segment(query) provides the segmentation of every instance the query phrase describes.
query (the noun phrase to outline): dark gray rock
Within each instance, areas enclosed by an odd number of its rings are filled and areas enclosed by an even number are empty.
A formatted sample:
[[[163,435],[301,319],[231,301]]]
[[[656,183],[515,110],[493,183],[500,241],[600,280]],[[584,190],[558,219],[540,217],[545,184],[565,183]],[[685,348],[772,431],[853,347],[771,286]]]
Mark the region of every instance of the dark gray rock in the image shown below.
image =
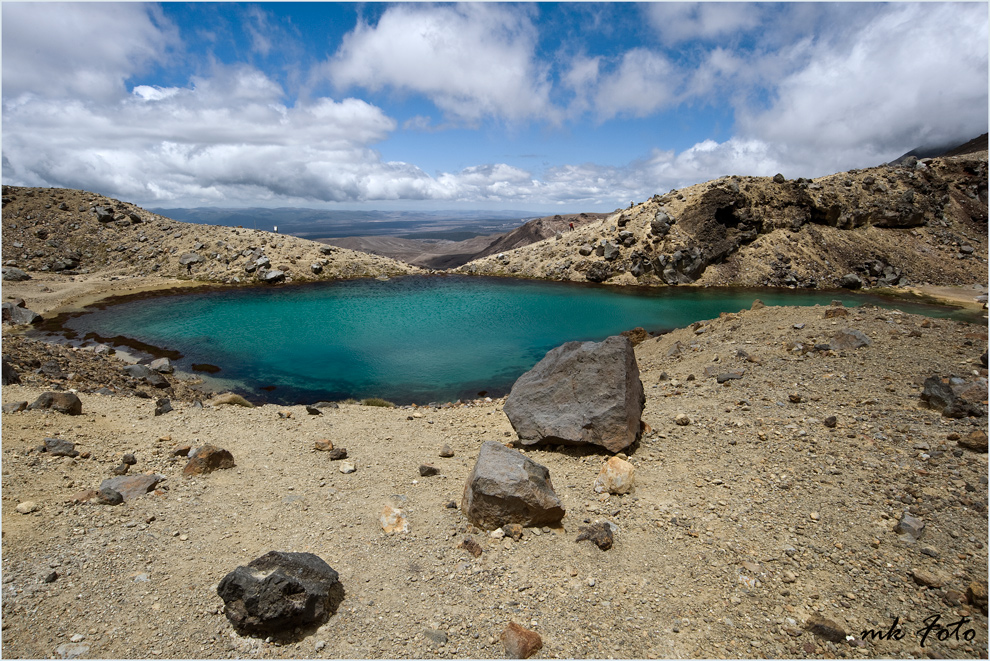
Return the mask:
[[[844,329],[837,332],[833,337],[829,345],[831,349],[835,351],[842,350],[852,350],[867,346],[872,343],[869,337],[864,334],[860,331],[852,329]]]
[[[517,523],[525,526],[534,525],[557,525],[565,514],[565,508],[553,489],[548,468],[534,462],[515,450],[506,447],[494,441],[486,441],[482,445],[475,465],[466,482],[461,504],[461,509],[469,521],[480,528],[491,530],[509,523]]]
[[[19,384],[21,381],[19,376],[16,371],[6,358],[3,358],[0,362],[2,366],[2,381],[0,381],[0,385],[4,385]]]
[[[441,474],[437,467],[430,464],[423,464],[419,466],[419,470],[420,476],[424,477],[435,476]]]
[[[632,344],[627,337],[613,336],[601,342],[570,342],[553,349],[532,369],[520,377],[514,384],[503,409],[524,445],[545,443],[582,444],[600,445],[612,452],[619,452],[636,441],[640,432],[640,422],[645,402],[645,396]]]
[[[160,481],[164,479],[164,476],[156,474],[140,474],[138,475],[122,476],[108,479],[103,481],[100,486],[101,491],[106,488],[111,489],[121,494],[125,501],[130,501],[140,497],[154,490]],[[126,467],[127,464],[120,464]]]
[[[862,288],[863,282],[859,275],[852,273],[848,273],[840,278],[838,286],[849,289],[857,289]]]
[[[322,411],[318,408],[314,406],[306,405],[306,410],[307,414],[312,415],[322,415]]]
[[[938,376],[931,376],[925,380],[920,398],[929,408],[941,412],[943,416],[951,418],[978,417],[982,416],[985,412],[977,402],[986,399],[986,385],[981,382],[972,384],[964,382],[956,384],[946,383]]]
[[[2,267],[2,280],[7,281],[23,281],[31,279],[31,276],[26,272],[21,269],[14,267]]]
[[[98,222],[102,223],[106,223],[113,222],[114,218],[114,215],[112,211],[109,211],[105,208],[101,206],[93,207],[93,210],[96,215]]]
[[[80,415],[82,412],[82,404],[80,399],[74,393],[60,392],[44,392],[37,399],[28,406],[29,410],[46,409],[50,409],[68,415]]]
[[[153,360],[147,367],[157,372],[164,374],[170,374],[174,372],[174,367],[169,359],[164,357]]]
[[[188,252],[180,256],[179,260],[179,264],[185,266],[190,266],[194,264],[200,263],[204,261],[204,258],[198,254],[194,252]]]
[[[167,398],[161,398],[156,401],[156,405],[154,413],[155,416],[159,416],[174,410],[169,399]]]
[[[2,308],[2,322],[14,325],[33,325],[42,322],[42,317],[36,313],[24,307],[17,306],[10,302],[5,302],[0,305]]]
[[[614,538],[611,525],[607,522],[598,522],[590,526],[579,528],[579,535],[575,541],[580,542],[580,541],[589,540],[596,544],[602,550],[608,550],[612,547]]]
[[[323,265],[319,263],[313,263],[309,266],[313,274],[318,274],[322,273],[323,269]]]
[[[238,567],[223,578],[217,588],[217,593],[225,604],[225,615],[237,630],[248,633],[275,633],[323,623],[339,606],[344,596],[338,573],[315,554],[272,551],[243,566]]]
[[[28,404],[27,400],[7,403],[2,405],[2,413],[7,414],[23,411],[27,409]]]
[[[44,438],[44,450],[53,456],[62,456],[77,457],[79,453],[72,442],[64,439],[54,438]]]
[[[779,173],[778,173],[773,176],[773,182],[779,184],[783,184],[786,180],[783,174]]]
[[[335,402],[320,401],[312,405],[314,408],[321,409],[327,408],[330,409],[338,409],[339,405]]]
[[[125,366],[122,370],[131,377],[142,381],[156,388],[164,388],[169,387],[169,382],[160,374],[146,365],[136,365]]]
[[[745,371],[743,370],[739,370],[727,372],[719,373],[716,378],[717,383],[721,384],[731,380],[738,380],[743,378]]]
[[[265,283],[272,284],[282,282],[285,280],[285,273],[280,270],[273,270],[275,269],[267,271],[261,278]]]
[[[595,262],[589,267],[585,273],[586,279],[591,282],[603,282],[612,276],[612,271],[609,265],[602,262]]]
[[[118,491],[110,487],[106,486],[99,489],[97,499],[100,504],[114,506],[124,503],[124,496]]]
[[[894,529],[895,534],[903,536],[911,540],[915,540],[919,539],[925,527],[925,523],[921,520],[913,516],[905,511]]]

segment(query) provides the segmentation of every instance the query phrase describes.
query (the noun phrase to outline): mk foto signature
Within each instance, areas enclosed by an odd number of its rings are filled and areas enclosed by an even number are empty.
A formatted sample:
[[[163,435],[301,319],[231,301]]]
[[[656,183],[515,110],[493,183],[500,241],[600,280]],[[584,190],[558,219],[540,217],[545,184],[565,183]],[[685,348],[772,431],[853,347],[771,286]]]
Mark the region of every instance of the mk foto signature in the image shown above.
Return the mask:
[[[922,621],[926,625],[915,632],[920,639],[920,646],[924,647],[927,642],[931,642],[930,638],[943,642],[951,640],[970,642],[976,638],[976,630],[971,628],[963,629],[964,626],[972,621],[969,617],[963,617],[953,622],[943,625],[941,615],[936,613]],[[866,642],[880,640],[902,640],[908,633],[900,626],[899,617],[895,617],[890,627],[886,630],[864,629],[861,634],[862,640]]]

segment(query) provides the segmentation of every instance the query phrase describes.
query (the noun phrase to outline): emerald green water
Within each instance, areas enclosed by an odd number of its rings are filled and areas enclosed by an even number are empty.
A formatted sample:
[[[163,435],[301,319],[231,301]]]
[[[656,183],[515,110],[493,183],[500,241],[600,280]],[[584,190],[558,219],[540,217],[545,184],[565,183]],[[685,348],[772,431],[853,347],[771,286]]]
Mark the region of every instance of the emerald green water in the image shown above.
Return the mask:
[[[376,396],[400,403],[427,403],[477,397],[482,390],[495,397],[507,393],[514,381],[554,347],[571,340],[598,340],[641,325],[649,331],[665,331],[749,307],[757,297],[769,305],[815,305],[840,297],[848,305],[869,303],[893,306],[892,301],[840,292],[676,288],[623,288],[462,276],[408,277],[379,281],[374,279],[282,287],[220,290],[133,300],[99,309],[67,320],[64,325],[80,334],[94,332],[105,338],[120,335],[151,345],[179,351],[183,356],[174,362],[179,370],[189,371],[194,363],[208,363],[222,368],[218,374],[253,399],[286,404]]]

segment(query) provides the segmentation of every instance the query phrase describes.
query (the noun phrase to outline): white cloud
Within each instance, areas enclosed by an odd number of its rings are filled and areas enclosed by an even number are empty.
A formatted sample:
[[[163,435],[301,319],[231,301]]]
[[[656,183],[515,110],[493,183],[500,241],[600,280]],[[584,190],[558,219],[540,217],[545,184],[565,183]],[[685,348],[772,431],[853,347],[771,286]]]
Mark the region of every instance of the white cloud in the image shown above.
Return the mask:
[[[706,2],[684,3],[658,2],[646,4],[647,15],[651,25],[656,29],[662,41],[671,45],[695,39],[709,39],[730,35],[756,27],[761,21],[762,5],[751,3],[735,3]]]
[[[169,48],[177,42],[176,32],[153,6],[140,4],[16,2],[2,4],[3,32],[2,48],[3,62],[3,95],[6,100],[27,93],[48,97],[70,96],[77,98],[108,100],[126,94],[125,81],[153,61],[161,60]]]
[[[856,31],[841,45],[822,38],[809,48],[807,63],[786,75],[776,87],[773,103],[767,108],[739,109],[739,134],[777,145],[790,167],[819,174],[884,161],[917,146],[949,140],[964,141],[986,131],[988,106],[988,38],[986,5],[977,4],[895,4]]]
[[[677,87],[684,75],[663,55],[641,48],[626,51],[616,70],[603,76],[599,81],[595,95],[595,104],[598,117],[603,120],[619,115],[647,116],[670,105],[675,99]]]
[[[423,94],[452,119],[474,123],[488,116],[512,120],[552,117],[554,112],[549,100],[550,86],[546,71],[536,64],[534,53],[537,34],[526,12],[519,8],[482,3],[438,7],[413,4],[391,5],[374,26],[361,23],[345,37],[340,48],[325,68],[333,83],[343,89],[358,87],[376,91],[386,87]]]

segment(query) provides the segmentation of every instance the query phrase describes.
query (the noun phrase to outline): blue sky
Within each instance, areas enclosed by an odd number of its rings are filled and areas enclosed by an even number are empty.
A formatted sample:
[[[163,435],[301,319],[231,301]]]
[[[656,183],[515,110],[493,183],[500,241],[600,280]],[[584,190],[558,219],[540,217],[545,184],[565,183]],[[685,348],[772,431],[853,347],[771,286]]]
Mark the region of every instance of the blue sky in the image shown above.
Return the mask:
[[[360,3],[2,3],[3,183],[84,188],[148,206],[293,206],[382,209],[506,209],[538,211],[605,211],[676,188],[729,174],[810,177],[883,163],[919,145],[967,140],[988,130],[988,3]]]

